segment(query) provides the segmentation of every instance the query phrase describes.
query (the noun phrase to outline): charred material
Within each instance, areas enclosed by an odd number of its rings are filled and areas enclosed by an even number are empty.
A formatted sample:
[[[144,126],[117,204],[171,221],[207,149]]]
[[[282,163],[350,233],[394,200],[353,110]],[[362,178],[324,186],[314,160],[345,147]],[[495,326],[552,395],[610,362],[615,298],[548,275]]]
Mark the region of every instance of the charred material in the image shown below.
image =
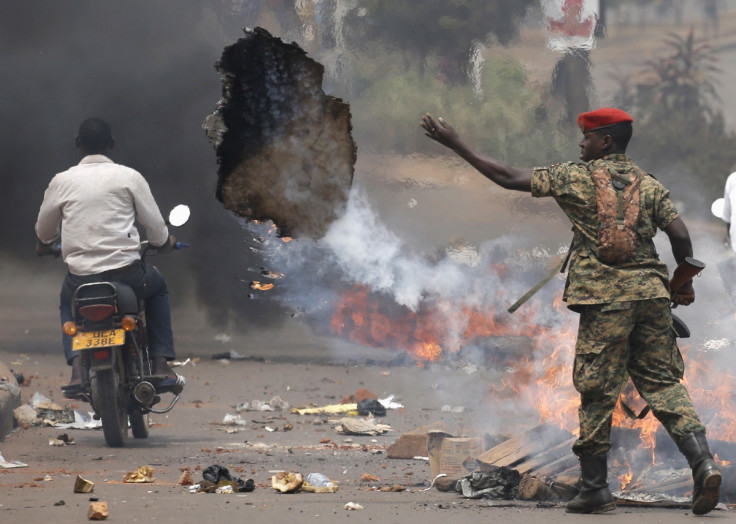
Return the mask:
[[[639,430],[614,426],[612,436],[615,445],[608,455],[608,480],[618,504],[628,505],[689,508],[693,485],[692,472],[683,456],[667,435],[657,435],[655,455],[647,448],[636,448],[637,443],[641,443]],[[559,499],[568,500],[577,494],[580,475],[579,459],[572,454],[572,445],[575,439],[569,432],[548,424],[541,424],[520,434],[515,435],[492,447],[476,458],[479,465],[478,472],[496,472],[499,468],[513,470],[522,476],[514,497],[524,500],[548,500]],[[730,462],[718,460],[724,478],[720,494],[720,502],[731,503],[736,499],[736,492],[733,487],[736,482],[736,467],[730,466]],[[729,459],[734,456],[734,445],[730,442],[712,440],[713,452]],[[490,497],[499,498],[497,493],[488,493]]]
[[[312,59],[295,43],[287,44],[261,28],[245,29],[246,36],[225,49],[215,67],[223,76],[222,97],[215,112],[206,119],[204,127],[215,146],[219,163],[217,197],[227,209],[248,220],[273,220],[281,236],[306,236],[319,239],[325,233],[330,223],[344,211],[354,172],[356,146],[352,138],[349,105],[338,98],[326,95],[321,89],[324,67]]]

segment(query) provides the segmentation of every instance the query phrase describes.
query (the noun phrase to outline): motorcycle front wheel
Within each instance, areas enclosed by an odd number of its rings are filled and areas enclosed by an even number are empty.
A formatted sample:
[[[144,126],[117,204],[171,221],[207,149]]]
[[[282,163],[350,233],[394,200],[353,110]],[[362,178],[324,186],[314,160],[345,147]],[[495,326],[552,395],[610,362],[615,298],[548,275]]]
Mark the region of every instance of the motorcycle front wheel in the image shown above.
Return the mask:
[[[124,447],[128,434],[128,412],[126,398],[121,386],[118,374],[109,368],[105,370],[99,370],[90,378],[93,402],[95,409],[101,420],[106,444],[111,447]]]

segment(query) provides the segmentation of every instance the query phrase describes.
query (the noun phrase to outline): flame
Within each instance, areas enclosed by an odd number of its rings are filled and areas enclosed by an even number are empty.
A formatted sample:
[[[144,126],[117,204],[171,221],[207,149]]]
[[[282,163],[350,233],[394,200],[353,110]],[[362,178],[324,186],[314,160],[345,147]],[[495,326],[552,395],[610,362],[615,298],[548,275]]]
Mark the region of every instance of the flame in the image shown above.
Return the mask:
[[[398,305],[363,286],[342,290],[331,321],[331,328],[334,333],[357,343],[374,347],[403,349],[420,367],[458,352],[467,345],[480,344],[492,337],[521,337],[515,352],[509,356],[502,351],[485,354],[499,372],[499,378],[488,386],[489,401],[499,406],[509,405],[500,401],[524,401],[538,413],[539,423],[555,424],[573,434],[578,435],[578,411],[580,400],[572,382],[572,370],[575,354],[576,329],[568,325],[544,326],[532,302],[511,317],[505,312],[497,313],[492,307],[476,308],[438,301],[423,303],[417,312]],[[714,370],[707,359],[687,359],[687,377],[683,380],[699,414],[707,424],[709,438],[736,441],[736,406],[730,388],[734,377],[725,370]],[[639,431],[640,448],[646,452],[652,466],[656,464],[656,433],[662,426],[651,413],[641,418],[632,418],[623,407],[622,402],[632,411],[640,412],[647,406],[629,379],[622,391],[620,401],[615,408],[612,419],[613,425]],[[623,489],[635,482],[636,476],[627,460],[619,479]],[[561,291],[552,301],[555,308],[564,309]],[[680,350],[686,354],[689,348],[685,347]]]
[[[618,479],[620,484],[620,488],[623,492],[631,483],[633,479],[634,475],[630,464],[628,460],[624,459],[623,463],[615,460],[613,465],[619,469],[625,469],[622,473],[618,475]]]
[[[260,290],[265,291],[270,290],[274,288],[274,284],[272,283],[265,283],[265,284],[258,281],[251,281],[250,283],[250,287],[255,290]]]
[[[438,344],[429,342],[431,343],[421,342],[415,349],[413,353],[416,357],[422,358],[429,361],[434,361],[438,358],[442,351],[442,348]]]
[[[723,467],[730,466],[731,462],[732,461],[727,460],[723,460],[719,458],[717,453],[715,453],[714,456],[714,460],[719,466]]]
[[[612,425],[616,427],[622,427],[639,430],[639,436],[641,441],[640,448],[647,450],[651,458],[651,465],[656,464],[655,455],[656,437],[656,433],[661,425],[658,420],[649,413],[645,416],[641,418],[632,418],[624,409],[623,404],[625,403],[631,411],[639,412],[639,416],[646,407],[646,403],[641,397],[636,389],[630,379],[629,379],[622,390],[620,397],[613,414]]]
[[[687,359],[687,353],[693,349],[689,347],[682,347],[681,351],[686,359],[686,374],[682,382],[686,387],[701,418],[706,421],[708,436],[710,438],[732,442],[736,440],[736,404],[732,389],[734,378],[730,370],[714,366],[710,360],[699,358]]]
[[[343,292],[331,322],[331,328],[334,333],[343,336],[352,341],[373,347],[393,347],[404,350],[418,361],[436,361],[443,352],[441,341],[442,329],[433,323],[431,314],[419,315],[404,307],[393,306],[389,315],[377,296],[374,296],[367,287],[357,287]]]
[[[334,334],[342,336],[352,341],[373,347],[391,347],[404,350],[417,360],[435,362],[445,353],[455,353],[471,342],[493,336],[504,336],[517,335],[532,336],[539,334],[539,330],[532,327],[526,321],[523,328],[514,327],[491,312],[462,307],[455,312],[453,305],[445,303],[427,305],[416,313],[403,306],[383,304],[379,295],[372,293],[366,286],[356,286],[341,293],[331,321],[331,329]],[[448,322],[464,326],[458,335],[451,335],[447,327]]]

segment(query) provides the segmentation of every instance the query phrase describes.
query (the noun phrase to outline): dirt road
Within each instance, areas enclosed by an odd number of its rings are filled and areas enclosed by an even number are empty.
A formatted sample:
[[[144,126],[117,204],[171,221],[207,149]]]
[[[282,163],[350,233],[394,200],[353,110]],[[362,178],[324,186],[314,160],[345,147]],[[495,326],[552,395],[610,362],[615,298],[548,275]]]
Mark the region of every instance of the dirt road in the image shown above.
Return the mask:
[[[496,379],[495,371],[461,361],[417,367],[396,350],[373,349],[314,334],[296,317],[279,330],[242,332],[211,327],[204,312],[186,301],[172,312],[179,361],[196,360],[178,369],[188,380],[179,404],[168,414],[154,416],[149,439],[133,440],[123,449],[107,448],[100,430],[67,430],[36,426],[18,430],[0,444],[4,459],[26,463],[28,468],[0,469],[0,522],[52,519],[60,523],[85,521],[91,496],[109,504],[111,522],[135,522],[268,521],[327,522],[407,522],[418,518],[430,524],[463,519],[490,519],[501,522],[590,522],[592,517],[566,515],[562,503],[468,500],[459,495],[430,489],[431,475],[427,461],[388,459],[385,450],[403,433],[431,423],[442,423],[455,434],[511,433],[538,423],[538,414],[510,405],[491,404],[487,392]],[[1,268],[0,272],[5,288],[0,314],[0,361],[31,380],[21,391],[24,403],[36,392],[64,405],[59,387],[68,380],[69,371],[59,350],[57,291],[64,269],[58,261],[30,257],[24,269]],[[421,247],[441,245],[458,229],[471,241],[483,241],[483,228],[452,226],[494,223],[492,214],[510,213],[515,202],[460,171],[435,168],[412,166],[412,175],[428,181],[425,189],[385,187],[376,182],[371,192],[385,191],[379,213],[394,228],[421,231],[411,237]],[[392,431],[378,436],[345,436],[336,432],[333,418],[276,412],[242,412],[246,426],[228,427],[221,423],[237,404],[279,396],[292,406],[333,404],[360,388],[371,390],[381,398],[393,395],[405,408],[390,411],[380,422],[390,425]],[[257,488],[251,493],[234,495],[192,494],[177,482],[185,467],[198,482],[204,469],[216,463],[244,479],[253,479]],[[281,495],[270,487],[270,476],[280,471],[323,472],[339,482],[338,493]],[[687,510],[620,507],[606,522],[701,522]],[[557,220],[552,214],[515,220],[513,232],[532,237],[543,230],[548,245],[567,239],[566,227],[541,228],[538,220]],[[428,219],[439,191],[452,183],[463,187],[453,193],[454,208],[472,210],[442,223]],[[153,466],[155,482],[142,484],[122,483],[125,474],[145,465]],[[73,494],[73,484],[78,474],[95,483],[94,494]],[[71,446],[49,446],[49,441],[65,432],[77,442]],[[230,350],[249,358],[224,362],[211,357]],[[381,171],[403,173],[398,159],[387,159]],[[407,488],[401,492],[381,492],[376,489],[397,484]],[[731,511],[719,511],[706,518],[732,519]],[[343,509],[347,502],[360,503],[365,509],[354,511]],[[361,481],[365,473],[380,480]],[[406,205],[412,197],[419,206]]]
[[[187,377],[187,386],[178,405],[169,414],[153,416],[149,439],[131,440],[125,448],[106,448],[101,431],[34,426],[16,431],[0,444],[4,459],[24,462],[28,468],[0,469],[0,521],[9,523],[34,521],[77,522],[85,520],[91,498],[107,502],[112,522],[292,521],[299,522],[407,522],[418,519],[428,523],[443,523],[449,520],[489,519],[499,522],[591,522],[591,516],[568,516],[560,504],[511,501],[468,500],[459,495],[430,489],[431,474],[426,460],[387,459],[386,450],[402,433],[430,423],[443,422],[451,432],[474,432],[488,429],[490,410],[484,399],[489,374],[459,365],[392,365],[395,354],[388,352],[334,354],[327,346],[314,346],[299,358],[275,345],[267,348],[273,360],[259,358],[223,361],[211,358],[222,346],[211,338],[209,344],[180,345],[180,354],[199,360],[177,369]],[[390,411],[379,422],[391,425],[392,431],[379,436],[345,436],[335,432],[336,423],[326,416],[302,415],[285,412],[241,412],[246,426],[226,426],[221,423],[237,404],[258,399],[268,401],[277,395],[292,406],[330,405],[360,388],[370,389],[381,398],[391,395],[405,407]],[[0,359],[31,380],[23,390],[24,402],[37,392],[62,403],[59,387],[67,380],[68,370],[58,354],[0,352]],[[256,490],[245,494],[192,494],[177,482],[186,467],[196,482],[202,479],[202,469],[215,464],[226,466],[235,475],[255,481]],[[339,482],[339,492],[330,494],[279,494],[270,487],[270,476],[281,470],[307,473],[320,471]],[[628,522],[632,517],[640,522],[702,522],[683,509],[650,509],[623,507],[604,519],[610,523]],[[145,465],[153,467],[155,482],[140,484],[122,483],[125,474]],[[93,494],[73,494],[74,480],[78,474],[95,483]],[[64,432],[74,439],[74,446],[50,446],[49,441]],[[376,489],[397,484],[407,488],[401,492],[381,492]],[[281,335],[282,343],[301,334],[287,329]],[[729,511],[719,511],[707,518],[732,519]],[[365,509],[353,511],[343,509],[347,502],[359,503]],[[380,480],[361,481],[365,473]],[[286,423],[294,428],[284,432]],[[237,349],[247,355],[245,346]]]

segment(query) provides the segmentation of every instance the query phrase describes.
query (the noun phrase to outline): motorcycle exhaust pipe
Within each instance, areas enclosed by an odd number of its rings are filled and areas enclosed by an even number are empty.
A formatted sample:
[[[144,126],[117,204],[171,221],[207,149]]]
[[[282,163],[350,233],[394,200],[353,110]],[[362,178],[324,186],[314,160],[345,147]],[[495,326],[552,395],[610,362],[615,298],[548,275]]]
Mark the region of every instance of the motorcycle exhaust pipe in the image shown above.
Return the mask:
[[[150,382],[144,381],[136,385],[133,392],[135,399],[141,404],[145,406],[151,406],[154,400],[155,396],[155,388]]]

